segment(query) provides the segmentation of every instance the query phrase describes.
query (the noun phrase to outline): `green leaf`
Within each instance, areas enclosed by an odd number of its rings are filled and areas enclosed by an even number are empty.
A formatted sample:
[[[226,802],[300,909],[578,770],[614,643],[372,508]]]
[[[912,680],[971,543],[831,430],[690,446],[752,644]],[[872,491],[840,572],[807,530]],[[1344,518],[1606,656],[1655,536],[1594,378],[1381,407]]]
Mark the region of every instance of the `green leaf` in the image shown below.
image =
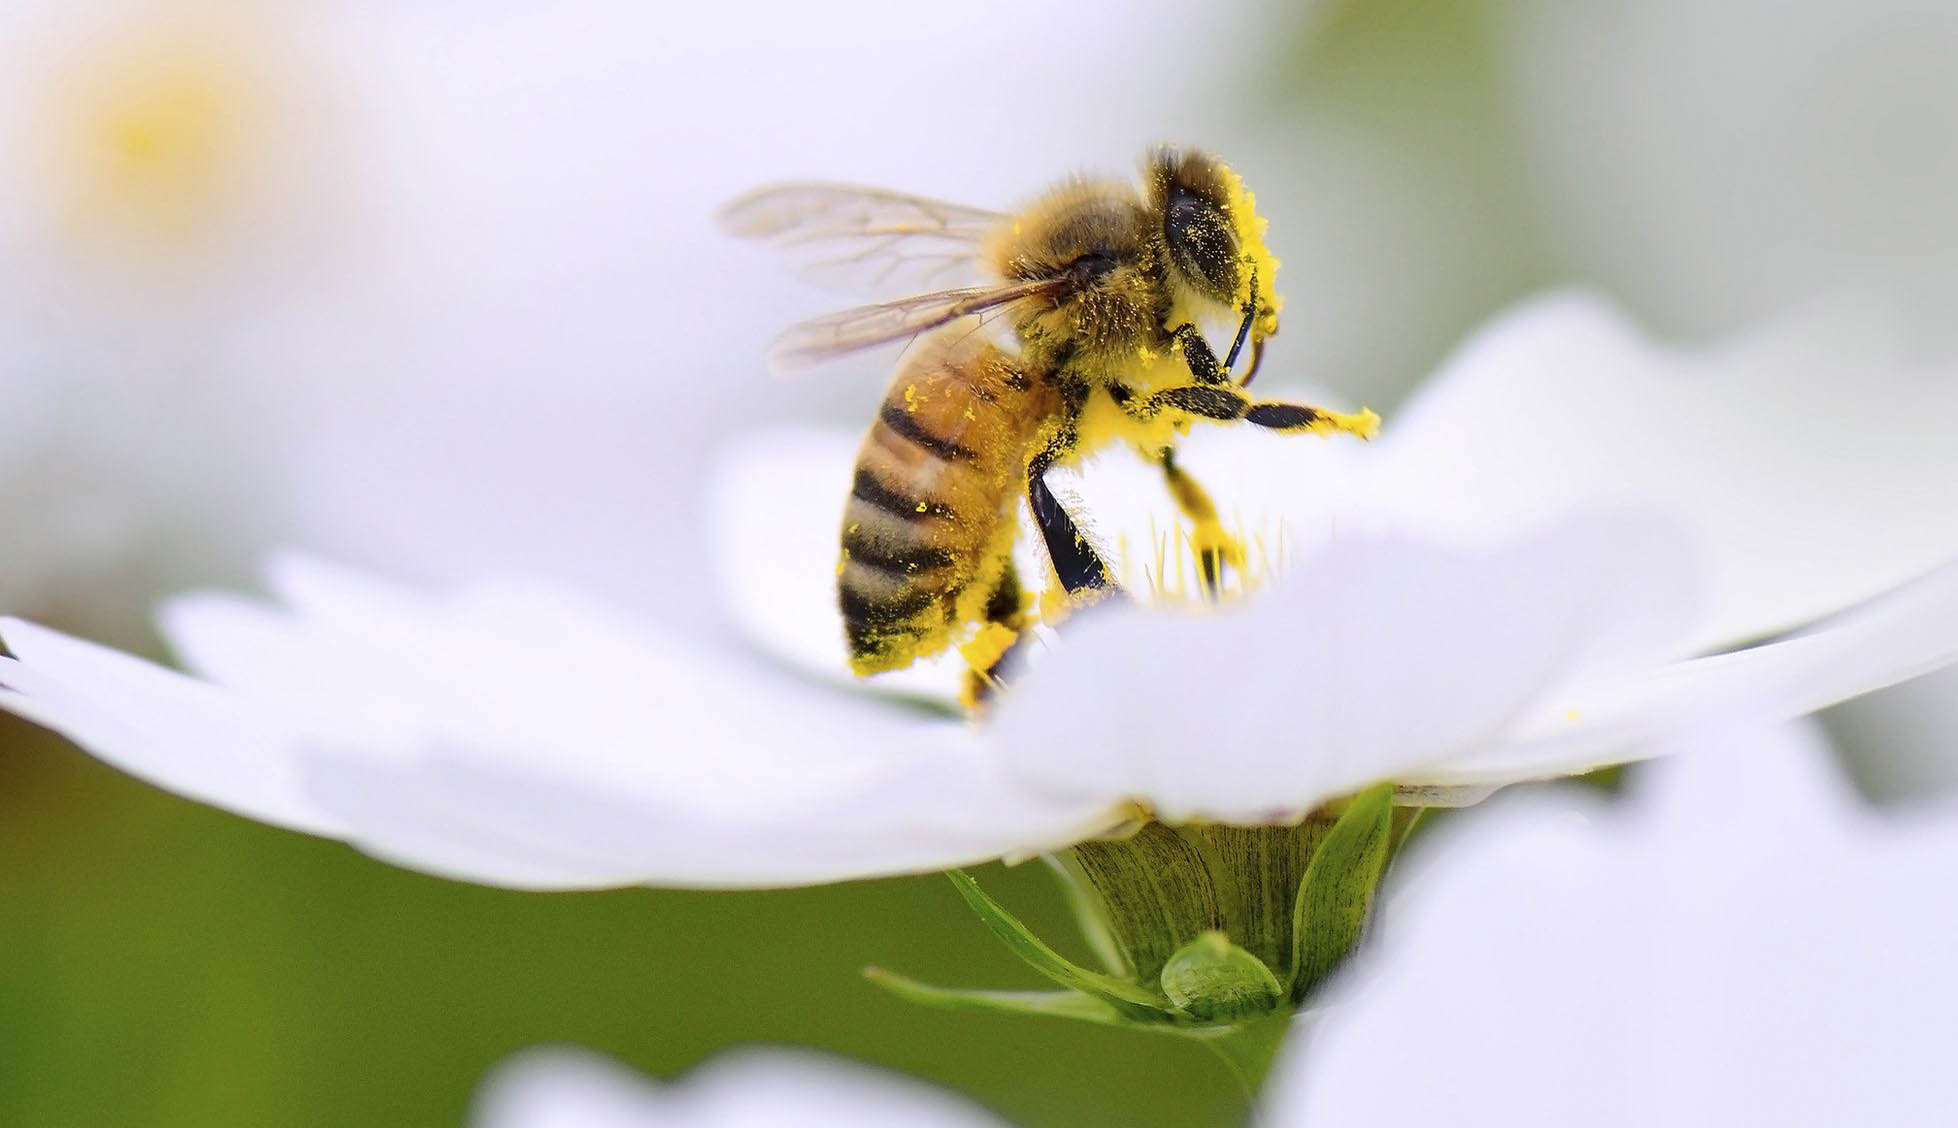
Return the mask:
[[[1128,1017],[1144,1020],[1161,1020],[1167,1012],[1166,1002],[1140,986],[1075,965],[1035,936],[1016,918],[986,894],[970,876],[961,871],[951,870],[946,874],[971,908],[1008,949],[1037,971],[1060,986],[1104,1001]]]
[[[865,978],[895,995],[910,1002],[952,1011],[977,1011],[1070,1018],[1106,1025],[1129,1027],[1137,1024],[1108,1003],[1074,991],[1004,991],[945,988],[927,984],[875,967],[864,969]]]
[[[1372,900],[1388,856],[1393,818],[1392,787],[1383,783],[1353,798],[1310,860],[1294,910],[1293,1000],[1301,1001],[1329,975],[1357,944],[1368,917]]]

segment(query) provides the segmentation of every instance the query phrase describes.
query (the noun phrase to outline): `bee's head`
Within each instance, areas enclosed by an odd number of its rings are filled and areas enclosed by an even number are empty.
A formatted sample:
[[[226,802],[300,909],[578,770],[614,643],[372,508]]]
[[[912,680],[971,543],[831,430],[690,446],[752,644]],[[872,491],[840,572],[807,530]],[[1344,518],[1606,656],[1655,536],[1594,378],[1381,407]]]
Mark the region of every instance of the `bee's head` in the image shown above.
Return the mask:
[[[1148,168],[1148,188],[1153,213],[1162,217],[1162,236],[1171,278],[1198,295],[1242,313],[1252,300],[1255,278],[1257,315],[1249,333],[1255,343],[1277,332],[1280,303],[1273,284],[1278,263],[1265,244],[1266,221],[1256,214],[1253,199],[1236,173],[1216,158],[1202,152],[1165,147],[1153,151]]]

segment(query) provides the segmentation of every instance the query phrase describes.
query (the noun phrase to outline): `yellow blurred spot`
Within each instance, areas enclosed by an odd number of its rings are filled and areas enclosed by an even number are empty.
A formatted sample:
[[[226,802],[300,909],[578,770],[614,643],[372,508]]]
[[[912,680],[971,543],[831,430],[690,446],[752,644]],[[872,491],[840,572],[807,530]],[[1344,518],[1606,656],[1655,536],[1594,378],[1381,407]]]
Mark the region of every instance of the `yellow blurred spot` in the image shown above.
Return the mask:
[[[104,56],[85,68],[57,108],[56,135],[65,154],[57,171],[66,180],[71,222],[89,232],[187,240],[223,215],[242,171],[257,113],[251,84],[240,61],[202,44],[167,37],[160,42],[138,44]]]

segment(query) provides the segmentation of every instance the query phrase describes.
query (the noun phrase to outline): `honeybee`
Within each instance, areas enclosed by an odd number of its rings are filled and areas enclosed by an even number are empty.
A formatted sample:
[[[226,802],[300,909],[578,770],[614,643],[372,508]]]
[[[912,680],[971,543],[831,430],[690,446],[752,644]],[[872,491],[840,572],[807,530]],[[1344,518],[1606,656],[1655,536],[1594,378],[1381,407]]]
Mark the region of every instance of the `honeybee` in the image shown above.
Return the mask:
[[[777,369],[805,368],[885,343],[912,339],[861,449],[843,518],[836,590],[852,665],[860,676],[895,670],[959,644],[972,672],[967,698],[983,694],[1002,658],[1028,625],[1032,602],[1014,569],[1020,498],[1025,496],[1060,590],[1076,603],[1111,589],[1110,572],[1046,485],[1047,470],[1124,441],[1161,466],[1172,498],[1189,521],[1202,579],[1211,591],[1241,556],[1208,495],[1174,460],[1174,442],[1195,421],[1241,421],[1276,431],[1371,436],[1379,420],[1368,410],[1351,416],[1305,404],[1255,399],[1246,390],[1278,325],[1277,263],[1265,243],[1266,224],[1237,173],[1209,154],[1163,146],[1145,157],[1142,185],[1076,177],[1056,186],[1018,212],[1007,214],[871,188],[809,182],[766,187],[732,202],[720,215],[727,233],[776,244],[820,277],[877,285],[971,283],[846,310],[791,327],[777,339],[769,357]],[[1197,326],[1210,319],[1236,322],[1235,338],[1220,361]],[[1233,374],[1247,342],[1251,352],[1242,376]]]

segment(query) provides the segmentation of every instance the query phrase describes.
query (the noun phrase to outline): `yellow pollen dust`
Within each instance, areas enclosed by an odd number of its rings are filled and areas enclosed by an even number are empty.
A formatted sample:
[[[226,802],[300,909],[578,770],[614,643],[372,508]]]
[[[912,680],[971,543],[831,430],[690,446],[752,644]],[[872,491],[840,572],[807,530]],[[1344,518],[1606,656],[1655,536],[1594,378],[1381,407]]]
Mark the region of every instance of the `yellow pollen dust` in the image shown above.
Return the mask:
[[[960,645],[959,652],[973,670],[989,670],[1005,655],[1019,636],[1016,632],[999,623],[987,623],[978,630],[971,639]]]
[[[1363,440],[1371,440],[1377,436],[1381,420],[1377,413],[1363,407],[1359,412],[1350,414],[1330,411],[1324,412],[1325,432],[1351,434]],[[1315,426],[1312,430],[1321,430]]]

